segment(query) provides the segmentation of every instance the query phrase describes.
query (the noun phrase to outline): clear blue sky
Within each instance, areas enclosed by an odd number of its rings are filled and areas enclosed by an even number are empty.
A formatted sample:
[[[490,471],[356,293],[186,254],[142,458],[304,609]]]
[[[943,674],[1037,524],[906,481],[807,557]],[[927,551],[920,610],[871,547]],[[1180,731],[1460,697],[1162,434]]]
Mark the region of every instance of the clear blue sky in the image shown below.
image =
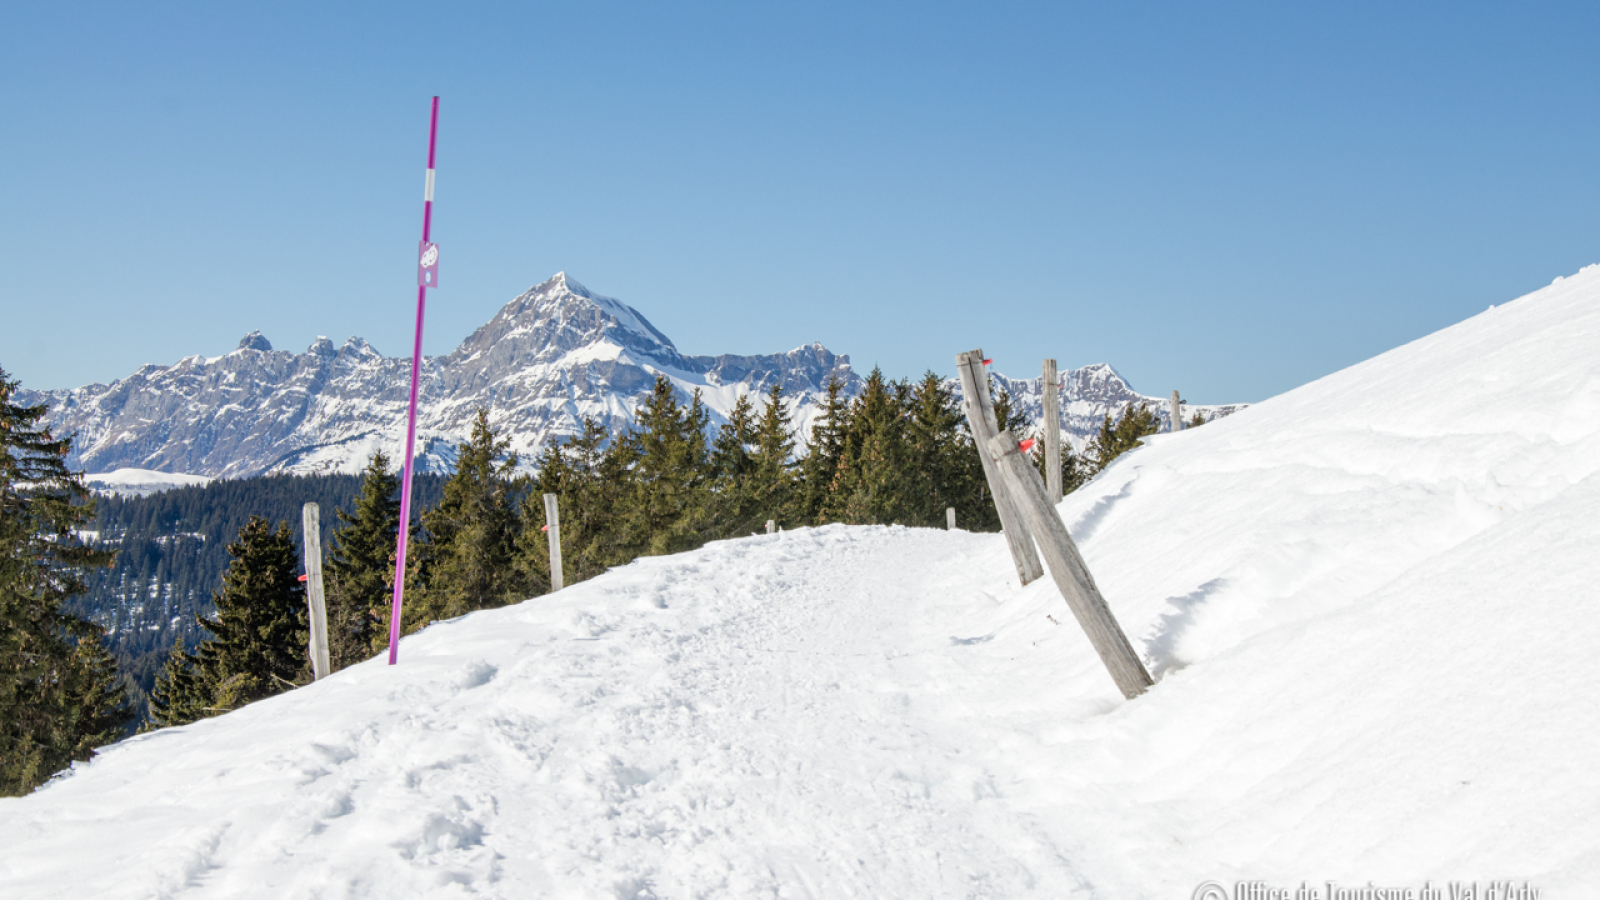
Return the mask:
[[[32,388],[59,388],[123,377],[142,364],[224,353],[255,328],[281,349],[302,350],[317,336],[363,335],[389,356],[409,353],[429,96],[442,95],[434,238],[442,245],[441,290],[431,293],[425,351],[445,353],[517,293],[560,270],[638,308],[687,353],[773,353],[815,340],[897,377],[951,371],[954,353],[981,344],[1009,375],[1031,374],[1046,355],[1072,366],[1108,361],[1147,394],[1178,388],[1193,402],[1258,401],[1529,292],[1600,258],[1600,8],[1590,4],[808,3],[804,4],[9,3],[0,35],[0,235],[8,261],[0,280],[0,366]]]

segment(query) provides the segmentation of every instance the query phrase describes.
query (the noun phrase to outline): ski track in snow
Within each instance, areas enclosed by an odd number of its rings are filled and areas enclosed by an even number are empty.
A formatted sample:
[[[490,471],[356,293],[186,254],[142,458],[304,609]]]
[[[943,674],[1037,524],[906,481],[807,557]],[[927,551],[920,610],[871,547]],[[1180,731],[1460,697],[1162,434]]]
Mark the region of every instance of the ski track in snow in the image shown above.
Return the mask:
[[[1600,545],[1600,269],[1593,270],[1193,432],[1154,437],[1060,506],[1104,595],[1160,682],[1132,703],[1121,699],[1048,578],[1019,588],[1003,537],[921,529],[831,526],[715,543],[692,553],[638,561],[552,596],[435,625],[402,642],[400,667],[375,660],[220,718],[127,740],[26,798],[0,801],[0,896],[393,898],[398,897],[789,898],[1188,897],[1200,882],[1413,887],[1514,878],[1552,897],[1592,897],[1600,885],[1600,776],[1588,749],[1599,735]]]

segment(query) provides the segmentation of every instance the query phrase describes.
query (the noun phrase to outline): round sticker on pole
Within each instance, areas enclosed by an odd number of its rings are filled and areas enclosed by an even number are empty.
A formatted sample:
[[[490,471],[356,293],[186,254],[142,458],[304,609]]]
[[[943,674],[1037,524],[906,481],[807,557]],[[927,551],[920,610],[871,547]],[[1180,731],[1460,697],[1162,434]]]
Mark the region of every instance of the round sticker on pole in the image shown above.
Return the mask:
[[[437,288],[438,247],[434,244],[426,241],[420,243],[419,249],[418,282],[419,286],[429,288]]]

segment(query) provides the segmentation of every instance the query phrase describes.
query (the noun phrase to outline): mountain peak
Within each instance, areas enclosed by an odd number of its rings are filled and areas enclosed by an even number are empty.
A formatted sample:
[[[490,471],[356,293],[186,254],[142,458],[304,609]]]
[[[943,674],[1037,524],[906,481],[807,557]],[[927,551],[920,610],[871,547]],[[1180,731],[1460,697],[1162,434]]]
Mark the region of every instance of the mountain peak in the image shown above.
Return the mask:
[[[272,351],[272,346],[259,330],[254,330],[241,338],[236,349],[242,350],[246,349],[264,351]]]
[[[581,347],[608,344],[652,358],[677,359],[678,353],[671,341],[635,309],[615,299],[596,294],[562,271],[508,302],[492,320],[463,341],[452,356],[456,358],[493,357],[541,361],[555,359]]]
[[[545,283],[560,288],[564,288],[572,294],[589,299],[596,299],[594,295],[583,285],[575,279],[568,276],[565,271],[560,271]]]

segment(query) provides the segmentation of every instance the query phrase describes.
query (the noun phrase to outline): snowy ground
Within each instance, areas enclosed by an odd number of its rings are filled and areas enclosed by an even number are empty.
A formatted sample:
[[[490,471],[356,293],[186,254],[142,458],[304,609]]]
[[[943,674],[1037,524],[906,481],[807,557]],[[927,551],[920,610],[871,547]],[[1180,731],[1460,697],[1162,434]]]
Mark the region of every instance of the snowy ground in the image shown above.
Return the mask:
[[[202,486],[212,481],[212,477],[163,472],[133,468],[121,468],[110,472],[90,474],[85,477],[86,486],[99,493],[124,496],[144,496],[185,486]]]
[[[1000,536],[895,528],[826,527],[714,544],[698,552],[642,561],[551,597],[438,625],[403,643],[399,668],[373,662],[222,718],[127,741],[26,799],[0,801],[0,892],[9,897],[1030,897],[1189,898],[1203,880],[1294,888],[1438,888],[1511,881],[1551,898],[1600,896],[1600,676],[1592,662],[1600,642],[1600,269],[1583,274],[1197,431],[1152,440],[1060,507],[1113,609],[1160,681],[1145,697],[1122,701],[1048,579],[1019,589]]]

